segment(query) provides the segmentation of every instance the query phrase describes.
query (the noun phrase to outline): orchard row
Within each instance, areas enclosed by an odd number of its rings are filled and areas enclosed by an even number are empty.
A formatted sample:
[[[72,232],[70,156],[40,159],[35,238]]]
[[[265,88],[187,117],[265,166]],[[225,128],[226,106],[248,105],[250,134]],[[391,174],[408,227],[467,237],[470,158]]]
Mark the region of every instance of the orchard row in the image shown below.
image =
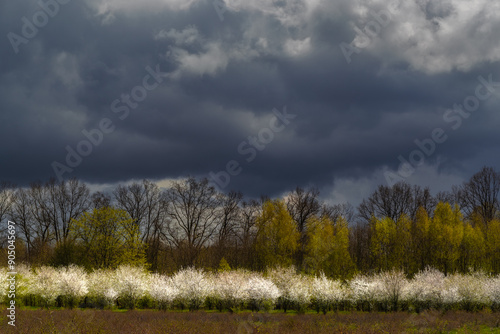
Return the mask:
[[[480,272],[446,275],[437,270],[428,268],[409,279],[400,271],[389,271],[370,276],[359,275],[347,281],[332,280],[323,275],[313,276],[298,274],[293,267],[269,269],[264,274],[243,270],[208,272],[192,268],[183,269],[170,276],[151,273],[139,267],[121,266],[114,270],[98,270],[88,273],[82,268],[74,266],[56,268],[50,267],[30,268],[26,266],[18,266],[16,293],[17,304],[39,307],[67,307],[128,308],[187,309],[191,310],[212,309],[235,311],[246,309],[257,311],[268,311],[273,309],[305,311],[311,309],[323,312],[341,310],[394,311],[398,310],[419,311],[426,309],[462,309],[473,311],[488,308],[497,312],[500,308],[500,276],[491,276]],[[0,293],[0,298],[6,302],[8,288],[6,283]],[[7,277],[7,268],[2,268],[2,276]]]

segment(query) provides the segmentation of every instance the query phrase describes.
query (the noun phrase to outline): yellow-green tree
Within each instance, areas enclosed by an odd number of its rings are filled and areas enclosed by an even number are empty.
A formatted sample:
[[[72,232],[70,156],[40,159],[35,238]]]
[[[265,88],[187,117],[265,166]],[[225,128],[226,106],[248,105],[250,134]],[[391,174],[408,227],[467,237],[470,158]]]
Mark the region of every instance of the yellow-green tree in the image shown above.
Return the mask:
[[[416,271],[424,270],[426,266],[431,264],[430,261],[430,251],[429,234],[431,221],[424,207],[420,207],[417,211],[413,225],[412,231],[412,235],[413,255],[416,267]]]
[[[93,212],[85,212],[80,218],[73,221],[71,234],[81,249],[83,253],[81,257],[81,264],[88,268],[115,268],[122,264],[141,265],[145,265],[146,261],[144,245],[140,240],[140,235],[138,227],[126,211],[110,207],[105,207],[98,209],[94,209]]]
[[[256,220],[257,228],[257,233],[255,246],[257,254],[263,266],[273,267],[276,266],[288,266],[293,264],[294,255],[298,248],[298,243],[300,235],[293,220],[288,211],[285,204],[282,200],[275,200],[271,201],[267,201],[263,204],[262,213]]]
[[[335,222],[325,216],[320,217],[314,216],[308,220],[307,240],[305,263],[308,271],[315,274],[322,272],[333,278],[347,278],[353,275],[355,271],[355,266],[349,253],[349,234],[348,223],[341,217]]]
[[[473,226],[467,222],[464,227],[464,231],[461,248],[460,264],[462,272],[466,272],[470,268],[474,270],[478,270],[483,267],[486,250],[484,236],[479,225]]]
[[[312,216],[307,223],[308,227],[306,235],[307,237],[307,243],[305,246],[306,255],[304,259],[305,267],[308,272],[315,274],[325,270],[325,267],[328,267],[327,263],[329,255],[332,254],[334,234],[333,222],[325,216],[319,218],[316,216]]]
[[[350,278],[356,273],[356,266],[349,252],[349,235],[350,233],[348,223],[344,218],[340,217],[335,223],[334,228],[333,251],[331,254],[329,264],[330,262],[331,267],[329,271],[331,276],[334,278]]]
[[[401,255],[396,254],[396,236],[397,232],[396,227],[396,223],[391,218],[385,217],[381,219],[372,218],[372,231],[370,248],[374,263],[377,269],[385,271],[399,266],[397,257]]]
[[[395,246],[394,261],[396,268],[400,268],[407,273],[414,272],[415,270],[415,258],[413,253],[412,240],[411,230],[412,226],[412,222],[406,214],[402,214],[399,218],[396,223],[396,233],[394,242]]]
[[[460,257],[460,247],[462,242],[464,230],[464,225],[462,215],[457,205],[453,209],[449,203],[439,202],[436,207],[430,228],[431,257],[433,261],[432,265],[446,274],[455,271],[458,267],[458,261]]]
[[[374,218],[372,222],[371,252],[377,269],[382,270],[401,269],[408,273],[413,269],[415,261],[412,252],[412,240],[411,233],[412,223],[406,214],[402,214],[396,222],[393,219],[386,217],[379,219]]]
[[[490,261],[489,268],[493,273],[498,274],[500,273],[500,220],[494,219],[488,223],[486,237],[486,258]]]

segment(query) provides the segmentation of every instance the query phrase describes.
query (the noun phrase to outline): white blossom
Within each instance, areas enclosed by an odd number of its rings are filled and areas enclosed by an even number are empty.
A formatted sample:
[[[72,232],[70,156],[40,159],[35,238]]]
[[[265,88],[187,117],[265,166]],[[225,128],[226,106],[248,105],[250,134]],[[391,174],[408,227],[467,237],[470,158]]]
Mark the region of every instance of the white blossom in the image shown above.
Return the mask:
[[[78,267],[74,265],[70,265],[72,266],[60,268],[58,271],[58,280],[59,290],[61,294],[73,297],[81,297],[85,296],[88,292],[87,279],[87,275],[83,268]]]
[[[115,270],[114,275],[114,281],[115,285],[113,287],[117,292],[119,297],[131,298],[134,300],[138,299],[144,296],[148,293],[149,283],[149,276],[143,268],[126,265],[122,265]]]
[[[177,299],[178,301],[187,306],[197,308],[201,306],[206,297],[210,294],[211,286],[203,271],[192,268],[187,268],[176,273],[172,278],[172,285],[178,290]]]
[[[259,275],[255,274],[250,277],[246,282],[245,286],[246,292],[251,299],[262,301],[271,301],[274,303],[280,296],[280,292],[277,286],[270,280],[263,277]]]
[[[118,292],[115,288],[115,276],[113,272],[114,271],[101,269],[95,271],[88,275],[88,296],[96,298],[102,298],[109,304],[113,304],[118,296]]]
[[[178,290],[174,285],[171,278],[163,275],[157,274],[152,274],[148,284],[150,284],[149,291],[152,298],[161,303],[169,304],[173,302],[177,298],[178,294]]]
[[[90,298],[87,302],[96,303],[100,305],[130,305],[142,297],[151,297],[160,308],[177,307],[185,307],[195,309],[202,307],[205,301],[216,302],[219,308],[249,307],[253,309],[269,309],[275,305],[289,309],[294,308],[303,310],[312,304],[325,312],[333,306],[344,301],[349,301],[358,307],[381,308],[391,309],[404,305],[422,308],[458,307],[469,310],[485,308],[500,309],[500,276],[492,277],[482,272],[476,272],[468,274],[454,274],[447,276],[435,269],[428,268],[416,274],[413,279],[407,280],[403,273],[399,271],[384,272],[374,275],[358,275],[344,285],[338,281],[330,279],[323,274],[314,277],[297,274],[294,267],[270,269],[266,275],[259,273],[242,270],[230,271],[211,274],[198,269],[190,268],[180,270],[171,277],[163,275],[149,273],[142,268],[127,266],[121,266],[115,270],[97,270],[87,274],[83,268],[72,266],[57,269],[45,266],[34,268],[24,265],[17,265],[16,294],[21,297],[32,295],[39,298],[27,299],[36,303],[43,299],[43,306],[52,305],[59,296],[67,296],[77,298]],[[0,297],[5,303],[7,292],[7,283],[0,291]],[[8,270],[0,267],[0,276],[6,279]]]
[[[30,282],[28,290],[32,294],[40,296],[47,304],[52,304],[61,293],[59,282],[59,273],[55,268],[46,266],[42,266],[33,270],[35,275],[31,277],[33,281]]]
[[[317,300],[323,303],[333,304],[338,302],[342,300],[346,292],[342,287],[339,281],[332,280],[328,279],[323,273],[318,277],[314,278],[311,283],[311,292],[313,297]]]

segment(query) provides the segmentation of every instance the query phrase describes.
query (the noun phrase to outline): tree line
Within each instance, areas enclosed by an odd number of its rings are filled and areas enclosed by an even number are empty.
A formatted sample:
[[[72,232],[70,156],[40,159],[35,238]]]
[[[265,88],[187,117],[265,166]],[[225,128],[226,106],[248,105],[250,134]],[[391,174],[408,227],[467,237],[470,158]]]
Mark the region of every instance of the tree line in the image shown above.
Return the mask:
[[[17,232],[16,248],[17,260],[34,265],[68,265],[72,263],[91,268],[116,267],[122,263],[142,264],[157,272],[173,272],[188,266],[208,268],[227,267],[262,270],[267,267],[295,265],[297,269],[307,273],[324,273],[333,278],[347,278],[358,272],[377,272],[394,268],[403,269],[409,276],[431,265],[446,273],[480,270],[500,274],[500,174],[491,167],[484,167],[466,182],[433,196],[429,189],[401,182],[390,187],[381,185],[355,209],[350,203],[332,205],[321,201],[318,189],[297,187],[283,198],[273,199],[263,196],[259,199],[247,199],[239,192],[220,193],[205,179],[191,177],[173,182],[165,190],[149,180],[118,186],[110,193],[92,192],[86,184],[78,180],[36,182],[27,187],[18,187],[5,182],[0,184],[0,210],[2,255],[6,259],[7,237],[7,220],[15,221]]]

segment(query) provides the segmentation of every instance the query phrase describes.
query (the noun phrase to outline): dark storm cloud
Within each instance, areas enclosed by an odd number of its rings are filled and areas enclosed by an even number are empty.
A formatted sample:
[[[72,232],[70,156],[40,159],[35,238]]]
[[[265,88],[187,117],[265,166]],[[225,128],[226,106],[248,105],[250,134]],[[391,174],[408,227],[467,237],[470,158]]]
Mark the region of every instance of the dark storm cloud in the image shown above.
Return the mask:
[[[383,171],[397,171],[400,154],[406,158],[417,148],[414,139],[423,140],[431,136],[433,129],[442,128],[448,137],[407,181],[429,186],[439,174],[445,180],[461,180],[486,163],[498,168],[498,131],[498,93],[485,101],[455,131],[443,117],[449,109],[475,93],[479,75],[500,82],[497,30],[500,17],[488,1],[479,1],[472,6],[461,0],[392,2],[390,6],[384,1],[340,1],[298,0],[286,2],[261,0],[253,2],[228,0],[221,21],[211,1],[146,0],[140,3],[114,0],[61,1],[57,12],[27,43],[19,44],[17,54],[7,36],[11,32],[23,37],[22,25],[42,9],[37,3],[4,2],[0,9],[0,31],[4,37],[0,51],[0,134],[1,178],[22,184],[55,176],[53,161],[66,166],[67,146],[74,150],[85,137],[81,130],[92,132],[105,119],[110,119],[112,128],[75,167],[67,166],[63,177],[77,177],[93,183],[110,183],[142,178],[163,179],[192,175],[205,176],[225,170],[228,161],[237,160],[241,171],[225,189],[238,189],[249,195],[277,195],[296,186],[316,185],[338,201],[341,187],[358,187],[367,191],[385,180]],[[273,122],[274,108],[282,112],[284,107],[295,117],[250,159],[250,136],[257,136]],[[387,18],[371,36],[366,28],[385,12]],[[340,47],[341,43],[357,48],[348,63]],[[145,93],[142,101],[126,100]],[[155,78],[150,72],[158,69],[162,73]]]

